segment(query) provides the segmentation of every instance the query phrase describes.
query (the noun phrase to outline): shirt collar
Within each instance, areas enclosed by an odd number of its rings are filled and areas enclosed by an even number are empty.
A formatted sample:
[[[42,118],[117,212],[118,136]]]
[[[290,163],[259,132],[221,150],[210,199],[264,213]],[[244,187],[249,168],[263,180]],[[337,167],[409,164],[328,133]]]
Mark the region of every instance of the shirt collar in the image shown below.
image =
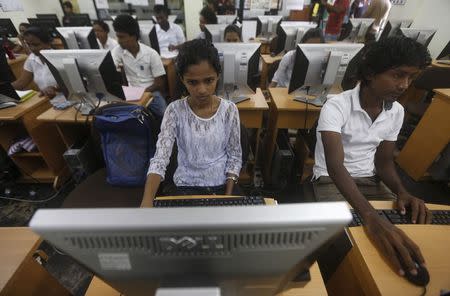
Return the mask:
[[[159,24],[156,24],[156,28],[157,32],[161,32],[160,31],[164,32],[168,32],[172,29],[172,25],[169,21],[169,29],[166,31],[163,30]]]
[[[123,49],[124,53],[124,55],[126,55],[133,58],[134,59],[138,60],[139,59],[144,55],[144,49],[145,51],[143,44],[139,42],[138,41],[139,46],[139,50],[136,56],[136,59],[127,49]]]
[[[353,89],[351,94],[352,104],[352,111],[357,111],[367,113],[361,106],[360,103],[360,95],[359,97],[360,91],[360,85],[358,82],[358,85]],[[385,110],[384,107],[384,101],[383,103],[382,110],[375,121],[376,122],[378,122],[385,119],[388,111],[389,112],[391,111],[389,110]]]

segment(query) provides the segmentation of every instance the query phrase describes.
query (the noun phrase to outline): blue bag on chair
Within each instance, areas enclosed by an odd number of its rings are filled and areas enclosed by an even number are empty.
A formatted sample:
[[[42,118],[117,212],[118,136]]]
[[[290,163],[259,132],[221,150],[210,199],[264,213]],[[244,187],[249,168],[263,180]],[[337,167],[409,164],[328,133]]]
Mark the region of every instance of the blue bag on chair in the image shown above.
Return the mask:
[[[145,184],[147,172],[150,160],[154,155],[156,148],[157,135],[159,131],[159,127],[156,120],[150,112],[141,106],[123,103],[112,103],[104,106],[98,109],[94,117],[94,127],[99,132],[101,140],[103,154],[106,166],[107,176],[107,182],[112,185],[123,186],[141,186]]]

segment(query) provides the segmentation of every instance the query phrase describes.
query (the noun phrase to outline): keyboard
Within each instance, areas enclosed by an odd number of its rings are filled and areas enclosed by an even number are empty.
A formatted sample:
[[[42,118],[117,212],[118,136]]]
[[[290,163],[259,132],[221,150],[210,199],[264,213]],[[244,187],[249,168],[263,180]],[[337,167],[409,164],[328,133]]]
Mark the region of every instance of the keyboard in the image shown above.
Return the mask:
[[[388,220],[393,224],[411,224],[411,214],[408,210],[405,215],[401,215],[397,210],[391,209],[385,209],[383,210],[376,210],[379,215],[384,218]],[[432,215],[432,224],[439,225],[450,225],[450,210],[431,210]],[[350,227],[363,225],[362,219],[359,214],[356,213],[355,210],[351,209],[351,212],[353,216],[353,220],[349,225]]]
[[[214,206],[235,206],[258,205],[265,205],[264,197],[260,196],[240,196],[242,197],[222,198],[206,198],[184,199],[156,199],[152,202],[154,207],[191,207]]]

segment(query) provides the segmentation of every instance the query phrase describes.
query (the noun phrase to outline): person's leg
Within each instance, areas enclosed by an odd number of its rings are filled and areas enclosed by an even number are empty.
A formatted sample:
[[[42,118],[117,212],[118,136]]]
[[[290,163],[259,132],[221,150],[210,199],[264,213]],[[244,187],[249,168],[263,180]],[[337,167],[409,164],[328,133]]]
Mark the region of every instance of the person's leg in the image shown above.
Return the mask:
[[[157,91],[152,93],[153,97],[152,102],[148,105],[148,109],[159,119],[163,119],[162,118],[167,107],[167,104],[164,98],[161,94],[161,93]]]

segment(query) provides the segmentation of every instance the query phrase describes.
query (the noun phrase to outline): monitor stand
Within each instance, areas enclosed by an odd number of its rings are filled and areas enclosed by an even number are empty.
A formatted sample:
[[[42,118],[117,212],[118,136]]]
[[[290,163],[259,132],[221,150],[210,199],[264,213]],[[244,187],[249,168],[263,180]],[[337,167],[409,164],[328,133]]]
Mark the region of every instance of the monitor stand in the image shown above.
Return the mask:
[[[224,88],[223,93],[222,95],[224,99],[229,100],[236,104],[241,102],[243,101],[250,100],[250,96],[254,94],[254,93],[250,88],[240,87],[238,85],[234,84],[224,84]]]
[[[294,93],[294,100],[297,101],[313,105],[317,107],[322,107],[325,103],[327,99],[327,96],[330,90],[330,87],[326,87],[311,88],[307,89],[303,88],[301,88]],[[308,98],[308,97],[312,97],[313,98]]]
[[[74,107],[83,115],[90,115],[92,112],[97,106],[95,102],[99,102],[99,100],[94,94],[90,93],[74,93],[69,96],[69,101],[74,102],[76,102],[75,103]]]

